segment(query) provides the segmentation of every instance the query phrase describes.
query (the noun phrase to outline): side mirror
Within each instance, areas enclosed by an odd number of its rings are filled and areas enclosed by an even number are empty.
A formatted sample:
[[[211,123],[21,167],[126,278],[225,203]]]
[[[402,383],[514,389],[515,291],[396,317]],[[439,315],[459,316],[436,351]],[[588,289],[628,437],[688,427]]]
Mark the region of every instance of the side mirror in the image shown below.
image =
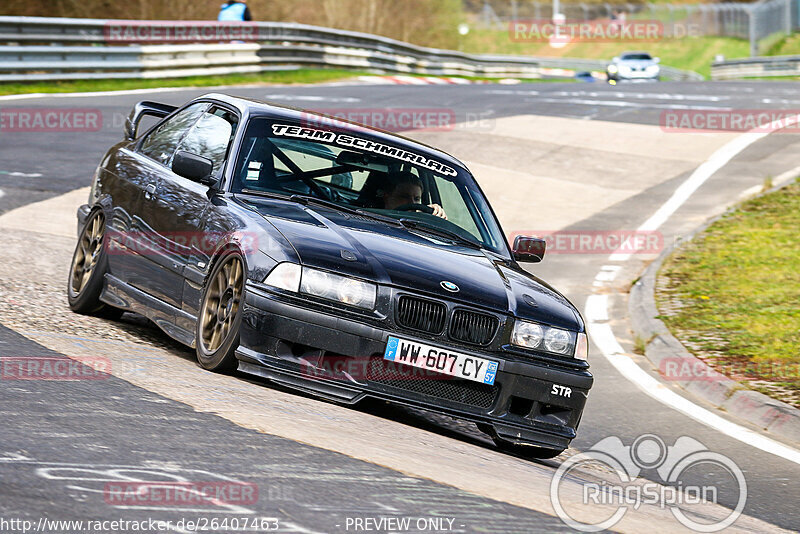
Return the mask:
[[[515,260],[522,262],[537,263],[542,261],[544,257],[546,248],[546,242],[544,239],[524,236],[517,236],[514,241],[512,251]]]
[[[613,57],[611,61],[613,63],[615,63],[619,61],[619,57]]]
[[[653,60],[656,64],[660,63],[660,58],[658,57],[654,57]]]
[[[172,166],[172,170],[178,175],[211,187],[215,186],[217,181],[211,176],[213,168],[213,164],[210,159],[184,151],[177,151],[173,159]]]

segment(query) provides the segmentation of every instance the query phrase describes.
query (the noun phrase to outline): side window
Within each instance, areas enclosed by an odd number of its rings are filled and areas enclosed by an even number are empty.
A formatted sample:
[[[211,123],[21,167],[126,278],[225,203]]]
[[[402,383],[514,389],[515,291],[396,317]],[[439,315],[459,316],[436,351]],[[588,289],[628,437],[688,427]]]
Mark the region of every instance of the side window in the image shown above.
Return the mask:
[[[208,105],[207,103],[199,103],[188,107],[177,114],[161,125],[147,136],[140,147],[141,153],[162,164],[167,165],[171,159],[176,147],[189,128],[194,124]]]
[[[232,140],[238,120],[236,115],[226,110],[219,108],[212,108],[211,110],[203,114],[189,133],[179,144],[178,149],[211,159],[213,166],[213,175],[217,173],[222,167],[226,159],[229,145]]]

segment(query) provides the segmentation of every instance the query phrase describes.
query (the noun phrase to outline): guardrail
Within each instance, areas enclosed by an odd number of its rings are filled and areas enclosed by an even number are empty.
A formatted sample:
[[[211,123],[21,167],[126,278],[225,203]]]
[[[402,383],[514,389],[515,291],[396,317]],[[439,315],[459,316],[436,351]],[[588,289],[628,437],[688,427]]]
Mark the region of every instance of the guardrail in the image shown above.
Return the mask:
[[[553,69],[604,71],[607,62],[598,60],[469,54],[455,51],[422,47],[379,36],[294,23],[257,22],[228,24],[211,22],[161,21],[139,21],[14,17],[0,17],[0,82],[100,78],[162,78],[260,72],[270,70],[287,70],[303,66],[344,68],[386,72],[448,76],[459,75],[495,78],[546,78]],[[696,73],[663,67],[662,71],[666,79],[698,80],[703,78]],[[234,35],[246,34],[245,42],[232,42],[224,38],[211,42],[216,35]],[[131,41],[164,41],[171,30],[172,40],[182,44],[135,44]],[[184,44],[193,35],[200,37],[204,44]],[[223,30],[217,34],[201,35],[209,29]]]
[[[800,56],[774,56],[770,57],[759,57],[722,61],[712,63],[711,76],[712,80],[728,80],[761,77],[800,76]]]

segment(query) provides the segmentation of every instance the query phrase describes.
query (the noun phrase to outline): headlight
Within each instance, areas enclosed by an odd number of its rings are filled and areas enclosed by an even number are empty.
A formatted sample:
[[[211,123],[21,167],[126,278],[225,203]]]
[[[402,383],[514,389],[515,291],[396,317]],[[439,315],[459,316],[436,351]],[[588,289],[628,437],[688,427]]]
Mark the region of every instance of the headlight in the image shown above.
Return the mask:
[[[301,266],[290,262],[285,262],[279,264],[273,268],[264,281],[265,284],[276,288],[294,292],[299,290],[301,275]]]
[[[512,331],[511,344],[529,349],[536,349],[557,354],[572,356],[581,359],[586,359],[587,349],[580,346],[582,335],[585,346],[585,334],[576,334],[566,330],[545,326],[533,322],[517,320]],[[579,343],[576,351],[576,341]]]
[[[373,309],[376,302],[377,288],[375,284],[364,282],[343,276],[303,267],[300,288],[300,292],[343,303],[352,306],[368,309]]]
[[[545,335],[544,344],[547,351],[562,354],[566,354],[571,345],[571,337],[569,332],[560,329],[550,328]]]
[[[538,324],[529,322],[517,321],[514,327],[511,340],[513,344],[528,348],[535,348],[539,346],[544,336],[543,328]]]
[[[357,307],[368,309],[374,309],[377,293],[377,285],[343,276],[298,265],[293,263],[285,262],[277,265],[264,280],[264,284],[277,288],[295,292],[299,292]]]
[[[331,298],[330,293],[332,285],[331,277],[328,273],[307,268],[303,270],[302,283],[300,289],[302,292],[327,298]]]
[[[660,69],[659,65],[652,64],[654,65],[648,65],[646,68],[646,72],[651,73],[658,73]]]

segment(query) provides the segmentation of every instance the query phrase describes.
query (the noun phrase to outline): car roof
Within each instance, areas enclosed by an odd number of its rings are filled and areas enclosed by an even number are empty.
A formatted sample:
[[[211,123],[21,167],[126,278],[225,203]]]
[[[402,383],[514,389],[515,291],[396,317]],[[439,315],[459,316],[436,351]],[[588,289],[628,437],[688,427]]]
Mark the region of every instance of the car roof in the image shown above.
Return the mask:
[[[253,117],[265,117],[289,120],[293,122],[309,121],[309,115],[326,118],[336,121],[336,128],[341,129],[348,124],[353,125],[352,134],[357,135],[366,131],[370,136],[379,140],[398,145],[405,150],[426,153],[448,163],[456,165],[467,171],[466,165],[455,157],[445,152],[425,144],[394,133],[371,127],[351,121],[317,112],[266,102],[244,97],[237,97],[220,93],[209,93],[194,100],[216,100],[234,106],[245,115]]]
[[[651,53],[646,51],[626,51],[622,53],[621,52],[620,57],[622,57],[627,55],[638,54],[645,54],[652,57]]]

